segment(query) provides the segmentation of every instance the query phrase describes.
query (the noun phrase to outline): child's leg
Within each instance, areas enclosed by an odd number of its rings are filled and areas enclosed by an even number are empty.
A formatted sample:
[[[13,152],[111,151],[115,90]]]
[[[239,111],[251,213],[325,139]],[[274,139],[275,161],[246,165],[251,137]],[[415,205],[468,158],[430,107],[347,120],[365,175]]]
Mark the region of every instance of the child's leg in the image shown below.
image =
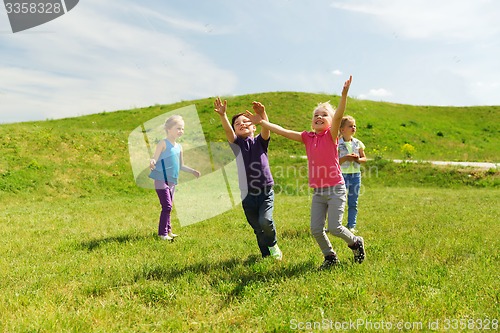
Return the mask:
[[[256,236],[257,241],[262,257],[270,256],[270,252],[265,241],[264,237],[264,233],[261,227],[259,222],[260,208],[258,198],[258,196],[249,193],[242,201],[242,206],[246,217],[248,222],[252,228]]]
[[[158,235],[163,236],[167,235],[171,230],[171,226],[170,221],[171,217],[171,213],[173,202],[173,196],[174,186],[169,186],[164,182],[155,180],[155,189],[162,207],[159,220]]]
[[[259,225],[262,231],[262,240],[264,244],[268,247],[274,246],[277,242],[276,230],[275,225],[273,220],[274,198],[274,192],[272,188],[270,188],[262,191],[262,192],[259,196]]]
[[[345,207],[346,199],[346,189],[344,185],[337,185],[337,186],[329,188],[330,190],[328,194],[328,229],[330,233],[337,237],[341,238],[349,245],[354,244],[357,239],[355,235],[342,225],[342,220]]]
[[[168,215],[169,217],[167,223],[167,229],[169,235],[172,231],[171,222],[171,212],[173,205],[175,189],[175,184],[169,184],[168,187],[169,187],[170,199],[170,211]]]
[[[311,232],[319,246],[324,256],[336,255],[328,238],[324,229],[327,211],[327,197],[321,191],[325,189],[315,189],[312,200],[311,207],[311,215],[310,228]]]
[[[348,208],[348,218],[347,227],[351,229],[355,228],[357,222],[358,204],[358,200],[361,182],[361,175],[358,173],[354,174],[349,174],[347,178],[346,186],[348,190],[347,202]]]

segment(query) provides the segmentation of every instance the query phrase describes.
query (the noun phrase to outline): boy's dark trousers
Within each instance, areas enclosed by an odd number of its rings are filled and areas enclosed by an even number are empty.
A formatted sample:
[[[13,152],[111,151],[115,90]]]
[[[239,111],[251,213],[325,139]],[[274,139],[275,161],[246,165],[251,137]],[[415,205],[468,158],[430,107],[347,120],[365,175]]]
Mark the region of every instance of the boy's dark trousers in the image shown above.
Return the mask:
[[[269,247],[274,246],[277,242],[276,230],[273,219],[274,199],[274,191],[272,187],[267,187],[262,189],[253,189],[249,191],[246,197],[242,200],[242,205],[248,222],[253,229],[256,236],[258,245],[263,258],[270,255]]]

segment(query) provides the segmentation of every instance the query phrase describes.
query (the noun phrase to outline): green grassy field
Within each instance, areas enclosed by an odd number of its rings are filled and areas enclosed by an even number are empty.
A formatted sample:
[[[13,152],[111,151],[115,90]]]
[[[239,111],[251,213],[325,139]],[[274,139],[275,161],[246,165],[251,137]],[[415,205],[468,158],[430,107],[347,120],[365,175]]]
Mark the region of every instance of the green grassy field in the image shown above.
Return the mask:
[[[436,331],[498,330],[500,315],[499,251],[500,171],[389,162],[389,158],[402,158],[401,146],[407,142],[416,148],[414,159],[459,160],[498,162],[500,107],[448,108],[422,107],[350,100],[347,111],[358,119],[359,138],[367,144],[367,154],[375,159],[364,168],[364,188],[360,199],[359,232],[366,240],[367,259],[362,265],[352,263],[352,253],[340,240],[331,238],[342,264],[330,271],[318,271],[323,258],[309,231],[309,198],[305,177],[293,173],[304,168],[305,160],[289,157],[305,154],[301,146],[274,136],[269,154],[277,186],[274,214],[284,261],[260,260],[254,236],[239,206],[213,218],[182,228],[174,210],[173,230],[181,236],[172,244],[155,238],[160,205],[154,191],[136,187],[130,166],[127,143],[128,134],[144,121],[184,105],[196,104],[207,142],[223,142],[223,134],[211,107],[212,99],[166,105],[65,119],[0,125],[0,307],[0,332],[266,332],[383,330]],[[262,100],[277,123],[299,130],[307,129],[312,108],[320,101],[337,98],[324,95],[292,93],[271,93],[230,98],[230,114],[248,107],[251,100]]]
[[[366,240],[367,260],[361,265],[352,263],[352,252],[339,240],[332,241],[342,264],[332,271],[317,271],[323,258],[308,229],[309,196],[277,196],[275,215],[284,261],[260,260],[254,237],[240,209],[234,209],[210,220],[182,228],[174,221],[174,230],[181,235],[173,244],[155,238],[158,207],[154,193],[147,192],[142,195],[110,198],[72,198],[53,202],[24,200],[7,202],[1,214],[1,267],[0,326],[4,332],[156,332],[185,331],[251,332],[294,331],[295,325],[331,320],[335,323],[362,321],[366,324],[409,322],[428,325],[431,321],[453,319],[493,321],[499,318],[498,237],[500,226],[494,217],[500,214],[498,203],[500,192],[492,189],[373,188],[360,198],[359,230]]]

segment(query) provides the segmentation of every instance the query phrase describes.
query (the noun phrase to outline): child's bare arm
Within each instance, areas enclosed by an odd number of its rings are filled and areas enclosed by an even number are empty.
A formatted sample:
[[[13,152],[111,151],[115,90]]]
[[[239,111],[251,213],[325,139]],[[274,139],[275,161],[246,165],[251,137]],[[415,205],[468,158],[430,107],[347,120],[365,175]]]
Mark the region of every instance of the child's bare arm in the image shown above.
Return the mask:
[[[153,156],[150,160],[150,170],[156,169],[155,168],[156,164],[161,154],[166,147],[165,141],[163,140],[162,140],[157,144],[155,152]]]
[[[347,161],[351,162],[354,161],[355,161],[357,155],[353,154],[346,154],[348,155],[343,155],[345,156],[339,158],[339,163],[342,164]]]
[[[180,156],[180,170],[193,174],[194,176],[198,178],[201,174],[199,171],[192,168],[188,166],[184,165],[183,158],[183,152],[181,149]]]
[[[262,119],[267,121],[269,120],[266,112],[265,107],[262,103],[253,101],[255,102],[251,103],[253,104],[253,109],[255,113],[259,115]],[[268,128],[262,127],[261,133],[261,137],[265,140],[269,139],[271,133]]]
[[[292,140],[302,142],[301,132],[298,132],[286,129],[276,124],[274,124],[268,121],[263,119],[259,114],[253,114],[247,110],[246,115],[255,125],[260,124],[263,128],[267,129],[272,132]]]
[[[357,161],[359,163],[365,163],[367,160],[367,158],[364,152],[364,149],[360,148],[359,151],[359,157]]]
[[[229,142],[232,143],[235,141],[236,137],[235,133],[233,129],[230,124],[226,114],[227,105],[227,101],[222,102],[218,96],[217,98],[214,102],[214,111],[219,114],[223,128],[225,132],[226,137]]]
[[[347,99],[348,91],[350,87],[352,81],[352,77],[351,75],[347,81],[345,81],[342,92],[341,99],[334,115],[333,116],[333,120],[331,128],[331,134],[335,141],[336,140],[338,135],[340,124],[346,108]]]

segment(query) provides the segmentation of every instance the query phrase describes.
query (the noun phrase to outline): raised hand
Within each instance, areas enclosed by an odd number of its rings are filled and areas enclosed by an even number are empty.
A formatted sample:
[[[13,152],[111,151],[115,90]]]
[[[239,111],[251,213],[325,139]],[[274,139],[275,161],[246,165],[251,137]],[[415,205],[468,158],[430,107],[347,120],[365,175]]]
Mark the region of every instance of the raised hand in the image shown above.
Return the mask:
[[[349,88],[351,84],[352,80],[352,74],[347,81],[346,80],[343,87],[342,94],[343,96],[347,96]]]
[[[262,103],[254,101],[252,104],[252,105],[254,112],[262,117],[265,112],[265,107]]]
[[[261,115],[256,113],[257,114],[252,114],[250,111],[246,110],[245,115],[245,116],[251,120],[252,124],[256,125],[260,123],[263,119]]]
[[[223,103],[219,97],[217,97],[217,98],[214,102],[214,111],[220,115],[222,116],[226,114],[227,104],[227,99],[226,101],[225,99]]]

